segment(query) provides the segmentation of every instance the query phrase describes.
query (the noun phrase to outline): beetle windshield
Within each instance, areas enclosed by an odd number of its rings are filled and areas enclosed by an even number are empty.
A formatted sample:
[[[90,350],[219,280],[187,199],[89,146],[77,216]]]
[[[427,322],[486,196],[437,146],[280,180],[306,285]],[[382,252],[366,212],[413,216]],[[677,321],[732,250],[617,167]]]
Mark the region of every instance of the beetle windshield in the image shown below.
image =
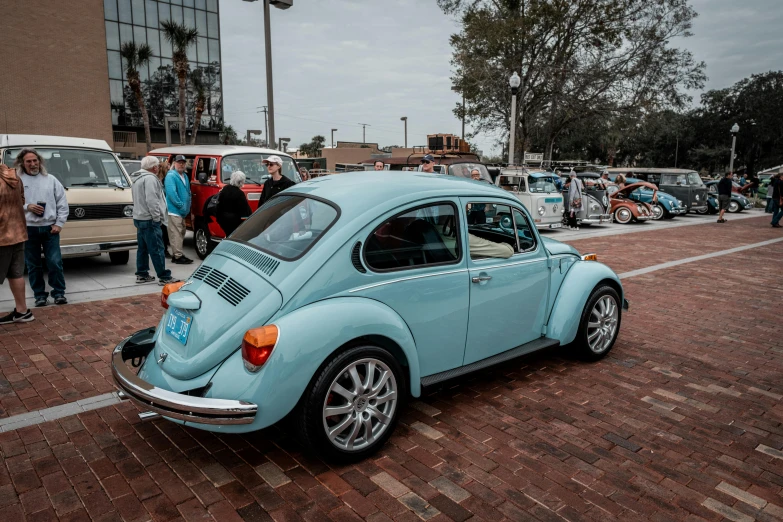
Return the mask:
[[[272,154],[252,153],[245,153],[225,156],[222,160],[221,165],[221,178],[224,183],[229,183],[232,172],[239,171],[244,173],[246,177],[246,183],[250,185],[262,185],[270,176],[266,167],[263,163],[264,159],[268,158]],[[281,172],[284,176],[297,183],[302,181],[293,159],[287,156],[281,155],[280,157],[283,162]]]
[[[260,208],[230,236],[230,240],[237,240],[248,243],[262,250],[285,260],[291,260],[299,258],[316,243],[337,218],[337,210],[325,202],[297,195],[281,195],[271,199]]]

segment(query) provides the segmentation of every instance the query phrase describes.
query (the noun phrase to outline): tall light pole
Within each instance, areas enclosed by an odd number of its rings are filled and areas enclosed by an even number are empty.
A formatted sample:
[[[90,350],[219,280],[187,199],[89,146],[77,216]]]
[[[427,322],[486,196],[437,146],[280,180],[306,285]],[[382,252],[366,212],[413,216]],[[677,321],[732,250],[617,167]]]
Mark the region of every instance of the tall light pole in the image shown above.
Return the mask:
[[[285,10],[292,6],[294,0],[262,0],[264,5],[265,50],[266,60],[267,95],[268,101],[268,119],[267,142],[273,147],[276,142],[275,138],[274,119],[273,84],[271,41],[270,5],[274,5],[277,8]],[[245,1],[252,2],[257,0],[246,0]]]
[[[358,123],[359,126],[360,124],[363,128],[363,143],[366,143],[366,127],[371,125],[363,123]]]
[[[737,123],[736,123],[731,127],[730,131],[732,135],[732,141],[731,154],[730,159],[729,172],[733,173],[734,158],[735,152],[736,140],[736,136],[739,131],[739,127]]]
[[[331,130],[331,147],[334,148],[334,133],[339,129],[333,128]]]
[[[252,146],[251,141],[251,134],[261,135],[263,131],[259,130],[248,129],[246,132],[246,141],[248,146]]]
[[[286,148],[289,141],[290,143],[290,138],[288,138],[282,137],[278,139],[279,143],[278,150],[282,150],[283,152],[287,151],[285,150]]]
[[[511,88],[512,95],[511,108],[510,133],[508,165],[514,165],[516,118],[516,97],[518,89],[522,81],[515,70],[509,80],[509,84]]]
[[[404,148],[408,149],[407,148],[407,122],[408,118],[406,117],[401,117],[400,120],[404,122]]]

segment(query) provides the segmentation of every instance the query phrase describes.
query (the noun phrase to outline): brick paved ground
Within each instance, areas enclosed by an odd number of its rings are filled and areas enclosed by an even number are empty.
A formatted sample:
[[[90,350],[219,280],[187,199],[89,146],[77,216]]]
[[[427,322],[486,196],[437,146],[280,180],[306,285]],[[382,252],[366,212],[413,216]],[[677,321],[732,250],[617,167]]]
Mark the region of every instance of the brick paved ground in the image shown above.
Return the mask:
[[[783,520],[783,325],[780,314],[783,291],[780,268],[783,242],[765,247],[642,275],[624,281],[633,311],[625,315],[621,336],[612,354],[600,362],[588,365],[557,351],[542,353],[432,389],[407,408],[392,442],[374,458],[353,466],[331,467],[308,455],[277,427],[246,436],[213,435],[162,421],[139,423],[136,408],[127,403],[0,434],[0,511],[6,520],[80,520],[240,520],[488,520]],[[10,414],[39,406],[29,399],[70,401],[109,390],[108,352],[112,343],[127,333],[158,320],[157,298],[135,298],[41,310],[36,323],[0,330],[3,408]],[[777,237],[758,218],[725,226],[709,225],[599,239],[574,242],[581,250],[597,251],[619,272]],[[663,248],[652,257],[654,235],[662,234]],[[41,390],[54,390],[60,396],[46,399]]]

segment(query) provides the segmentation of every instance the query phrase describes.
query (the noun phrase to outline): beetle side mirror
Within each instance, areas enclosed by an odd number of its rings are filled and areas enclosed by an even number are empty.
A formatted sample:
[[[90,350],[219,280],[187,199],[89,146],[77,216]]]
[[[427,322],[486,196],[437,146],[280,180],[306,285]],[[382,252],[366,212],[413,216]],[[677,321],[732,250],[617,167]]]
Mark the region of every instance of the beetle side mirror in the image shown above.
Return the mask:
[[[206,172],[198,172],[197,175],[197,181],[202,184],[206,184],[208,180],[208,173]]]

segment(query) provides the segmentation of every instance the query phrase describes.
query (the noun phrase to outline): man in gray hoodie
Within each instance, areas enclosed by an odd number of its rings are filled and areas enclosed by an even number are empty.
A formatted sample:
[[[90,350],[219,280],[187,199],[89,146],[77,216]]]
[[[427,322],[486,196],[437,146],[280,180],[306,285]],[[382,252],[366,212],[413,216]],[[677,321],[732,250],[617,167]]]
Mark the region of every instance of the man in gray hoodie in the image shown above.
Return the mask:
[[[149,273],[149,261],[150,257],[158,278],[158,283],[162,286],[168,283],[178,282],[165,267],[165,248],[163,242],[161,225],[167,225],[167,208],[162,184],[156,175],[159,161],[155,156],[145,156],[141,162],[141,170],[132,174],[133,219],[137,232],[136,283],[147,283],[156,280]]]

